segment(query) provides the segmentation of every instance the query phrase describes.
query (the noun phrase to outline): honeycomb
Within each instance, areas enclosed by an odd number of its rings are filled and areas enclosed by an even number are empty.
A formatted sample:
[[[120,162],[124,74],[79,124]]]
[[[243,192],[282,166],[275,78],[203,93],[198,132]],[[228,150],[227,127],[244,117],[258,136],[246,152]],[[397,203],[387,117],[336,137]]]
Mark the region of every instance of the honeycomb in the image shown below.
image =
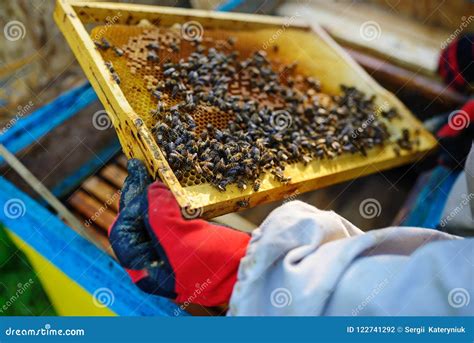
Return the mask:
[[[158,63],[147,60],[147,44],[157,40],[165,45],[175,43],[180,47],[179,53],[169,49],[160,49],[157,55],[161,62],[168,60],[175,63],[191,54],[196,49],[191,42],[180,38],[180,31],[172,28],[160,28],[152,26],[111,25],[113,26],[98,26],[92,29],[91,38],[96,42],[100,42],[103,37],[113,47],[118,47],[124,53],[120,57],[113,48],[102,49],[98,48],[104,60],[111,63],[120,80],[120,87],[132,108],[150,129],[161,119],[152,113],[157,107],[158,101],[152,94],[150,90],[155,88],[158,82],[165,79],[162,69],[157,67]],[[206,29],[202,44],[207,47],[216,47],[232,51],[237,50],[241,59],[247,58],[254,52],[261,49],[261,43],[248,41],[249,32]],[[198,134],[209,122],[215,127],[222,129],[226,127],[232,118],[230,114],[212,106],[198,105],[192,116],[197,126]],[[187,171],[178,179],[183,187],[207,183],[206,179],[193,171]],[[247,87],[246,81],[239,80],[230,86],[229,93],[233,95],[249,96],[256,93]],[[277,48],[267,49],[269,58],[275,66],[288,64],[292,62],[281,60]],[[275,98],[270,98],[264,93],[258,92],[262,94],[252,98],[260,102],[278,106],[282,102]],[[171,107],[182,101],[182,98],[173,98],[164,92],[166,106]],[[236,41],[231,48],[228,37],[235,37]]]
[[[109,25],[95,27],[91,32],[91,37],[97,44],[97,48],[111,71],[111,82],[114,82],[114,73],[118,74],[120,88],[131,106],[150,130],[163,119],[155,111],[159,101],[152,93],[156,86],[167,79],[160,67],[163,62],[179,63],[181,59],[185,59],[196,50],[195,42],[184,39],[179,26],[168,28],[152,26]],[[338,69],[339,65],[333,65],[330,73],[324,69],[334,61],[333,56],[320,59],[318,64],[312,63],[311,57],[298,43],[296,48],[288,45],[292,43],[291,38],[287,38],[282,49],[272,40],[276,32],[260,32],[260,36],[249,30],[230,30],[206,28],[201,43],[207,48],[214,47],[227,52],[238,51],[240,60],[248,59],[254,52],[264,49],[274,70],[279,70],[280,80],[283,84],[287,75],[295,76],[295,87],[304,91],[303,74],[322,76],[325,88],[329,83],[333,85],[320,91],[315,91],[322,106],[327,108],[333,101],[331,94],[339,94],[339,90],[334,88],[334,83],[340,86],[340,82],[334,82],[331,72]],[[236,74],[236,79],[229,87],[230,94],[252,99],[271,108],[278,108],[285,105],[285,101],[277,96],[268,94],[260,89],[250,89],[249,79]],[[198,134],[210,123],[215,127],[221,129],[227,127],[229,121],[233,119],[231,114],[213,106],[200,104],[191,114],[197,126],[196,130]],[[181,173],[177,176],[182,187],[191,187],[208,183],[204,177],[192,170]],[[169,108],[186,99],[171,96],[170,90],[163,90],[162,102]],[[156,55],[160,63],[149,60],[150,49],[148,45],[158,41],[161,47]],[[301,58],[307,62],[303,65],[289,67]],[[287,160],[285,165],[297,165],[296,160]],[[392,126],[391,131],[401,131],[400,127]],[[105,39],[106,48],[100,46],[102,39]],[[320,68],[319,73],[314,73],[314,65]],[[302,174],[312,174],[308,168]],[[156,141],[159,147],[163,142]],[[348,76],[349,82],[355,82]]]

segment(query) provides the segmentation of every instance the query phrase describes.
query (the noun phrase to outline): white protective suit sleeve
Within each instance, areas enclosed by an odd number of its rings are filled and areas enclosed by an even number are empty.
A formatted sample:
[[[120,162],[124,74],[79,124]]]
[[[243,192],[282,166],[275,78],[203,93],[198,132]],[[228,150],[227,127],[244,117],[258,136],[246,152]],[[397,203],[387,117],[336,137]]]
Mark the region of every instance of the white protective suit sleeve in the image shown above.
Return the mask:
[[[364,315],[474,315],[474,308],[470,296],[474,294],[474,240],[461,238],[434,230],[405,227],[391,227],[364,233],[348,221],[335,213],[321,210],[299,201],[294,201],[285,204],[273,211],[259,228],[254,231],[246,255],[239,266],[238,279],[232,293],[228,315],[311,315],[339,315],[343,316]]]

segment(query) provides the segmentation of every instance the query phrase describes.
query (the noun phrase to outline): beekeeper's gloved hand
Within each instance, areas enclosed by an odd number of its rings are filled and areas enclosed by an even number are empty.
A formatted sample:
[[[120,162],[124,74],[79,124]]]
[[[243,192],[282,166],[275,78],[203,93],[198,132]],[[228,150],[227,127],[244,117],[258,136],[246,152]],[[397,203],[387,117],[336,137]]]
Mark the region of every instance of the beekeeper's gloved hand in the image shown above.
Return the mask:
[[[235,282],[240,259],[244,256],[250,238],[248,234],[198,219],[187,220],[183,218],[180,208],[170,191],[160,182],[152,183],[145,167],[139,160],[130,159],[127,166],[129,174],[124,184],[120,201],[120,211],[114,223],[109,230],[110,243],[120,263],[127,271],[136,285],[146,292],[173,299],[180,303],[188,302],[208,306],[220,305],[228,302]]]

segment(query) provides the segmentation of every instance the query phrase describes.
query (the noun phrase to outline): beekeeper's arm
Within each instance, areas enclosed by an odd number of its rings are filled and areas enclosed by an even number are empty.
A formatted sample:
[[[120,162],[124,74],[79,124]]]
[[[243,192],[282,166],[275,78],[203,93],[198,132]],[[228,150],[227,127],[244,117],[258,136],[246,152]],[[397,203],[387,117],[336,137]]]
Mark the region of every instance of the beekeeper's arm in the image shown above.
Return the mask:
[[[473,240],[462,239],[437,231],[419,228],[393,227],[364,233],[349,222],[333,212],[322,211],[299,201],[286,204],[275,210],[253,234],[246,255],[241,261],[237,281],[231,297],[229,315],[379,315],[383,316],[404,315],[474,315],[473,305],[468,298],[474,293]]]
[[[472,294],[472,258],[473,246],[470,240],[460,240],[453,236],[430,230],[415,228],[392,228],[363,233],[349,222],[333,212],[321,211],[309,205],[297,201],[288,203],[274,211],[252,235],[251,242],[247,234],[198,219],[185,219],[170,191],[161,183],[150,184],[145,167],[138,160],[130,160],[129,174],[122,193],[120,212],[110,231],[110,241],[118,260],[130,275],[131,279],[144,291],[174,299],[180,303],[195,303],[207,306],[219,305],[230,301],[230,315],[342,315],[363,314],[386,315],[429,314],[436,315],[472,312],[472,305],[459,307],[450,305],[450,292],[459,288]]]

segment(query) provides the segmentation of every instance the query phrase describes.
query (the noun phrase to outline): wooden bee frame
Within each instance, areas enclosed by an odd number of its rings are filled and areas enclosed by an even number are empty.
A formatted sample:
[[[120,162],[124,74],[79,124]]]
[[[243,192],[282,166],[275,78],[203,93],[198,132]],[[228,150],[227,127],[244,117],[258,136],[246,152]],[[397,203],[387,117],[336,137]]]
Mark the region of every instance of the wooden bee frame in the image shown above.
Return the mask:
[[[395,96],[381,87],[356,63],[318,26],[298,23],[297,18],[283,18],[255,15],[217,12],[128,4],[58,0],[54,15],[55,21],[64,35],[110,117],[126,155],[143,160],[153,178],[160,178],[171,190],[180,206],[191,216],[210,218],[287,197],[411,162],[421,158],[436,147],[436,140]],[[197,21],[205,28],[228,30],[250,30],[253,39],[260,39],[263,44],[270,39],[279,39],[285,44],[304,44],[304,54],[298,56],[304,65],[308,74],[321,80],[324,90],[331,94],[338,93],[339,84],[354,85],[369,95],[376,95],[376,105],[385,103],[397,109],[402,119],[391,125],[393,133],[403,127],[419,131],[419,144],[411,151],[402,151],[398,156],[394,150],[396,143],[392,141],[383,147],[371,149],[367,156],[344,154],[332,160],[315,160],[305,167],[300,163],[287,165],[285,175],[292,177],[289,183],[283,184],[266,175],[262,178],[260,190],[254,191],[250,187],[243,191],[231,184],[224,193],[207,183],[190,186],[181,185],[165,158],[151,131],[128,102],[120,86],[111,80],[111,76],[85,25],[105,23],[116,17],[114,24],[135,25],[144,19],[157,26],[169,27],[177,23]],[[283,54],[291,54],[293,49],[281,49]]]

